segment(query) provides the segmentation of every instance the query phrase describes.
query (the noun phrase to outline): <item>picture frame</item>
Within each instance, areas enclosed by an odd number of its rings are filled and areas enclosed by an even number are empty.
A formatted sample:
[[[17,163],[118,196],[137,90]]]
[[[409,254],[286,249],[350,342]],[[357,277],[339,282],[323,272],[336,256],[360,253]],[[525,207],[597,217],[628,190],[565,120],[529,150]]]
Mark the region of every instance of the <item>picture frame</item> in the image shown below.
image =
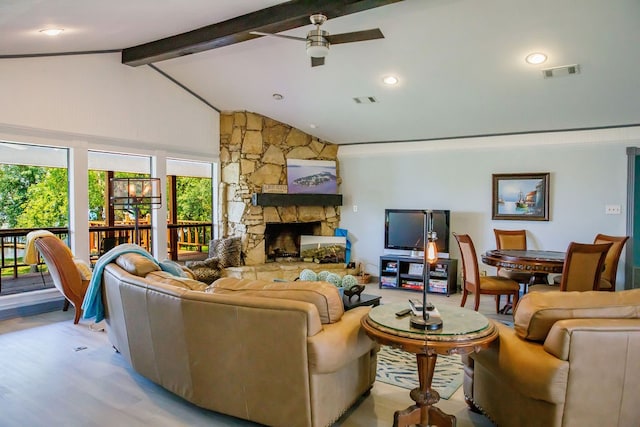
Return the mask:
[[[337,194],[337,166],[336,161],[326,160],[286,159],[287,171],[287,178],[288,194],[295,194],[306,193],[309,194]]]
[[[526,173],[492,174],[492,220],[498,220],[549,221],[549,197],[550,173],[544,173]]]
[[[300,235],[300,256],[305,260],[309,260],[318,263],[346,263],[346,236],[327,236],[305,235]]]

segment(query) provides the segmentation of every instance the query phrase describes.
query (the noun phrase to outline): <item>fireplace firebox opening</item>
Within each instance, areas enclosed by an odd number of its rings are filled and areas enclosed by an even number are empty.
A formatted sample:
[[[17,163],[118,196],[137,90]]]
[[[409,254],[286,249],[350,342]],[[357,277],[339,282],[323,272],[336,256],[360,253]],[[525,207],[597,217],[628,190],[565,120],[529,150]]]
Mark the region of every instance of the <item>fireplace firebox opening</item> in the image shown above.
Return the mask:
[[[291,261],[300,261],[300,236],[305,235],[321,235],[321,224],[319,220],[315,222],[293,223],[267,223],[265,230],[265,248],[266,262],[272,262],[288,260]]]

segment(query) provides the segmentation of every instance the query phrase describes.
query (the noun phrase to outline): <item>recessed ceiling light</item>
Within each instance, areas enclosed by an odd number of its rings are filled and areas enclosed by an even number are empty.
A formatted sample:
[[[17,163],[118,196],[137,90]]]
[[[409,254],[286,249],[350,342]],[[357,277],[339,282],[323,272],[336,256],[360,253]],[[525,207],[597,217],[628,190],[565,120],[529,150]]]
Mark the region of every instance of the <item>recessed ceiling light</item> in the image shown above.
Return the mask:
[[[535,65],[543,63],[547,60],[547,56],[546,55],[542,53],[536,52],[537,53],[532,53],[528,55],[525,59],[527,63]]]
[[[393,85],[397,84],[399,80],[398,79],[397,77],[391,75],[383,78],[383,82],[388,85]]]
[[[310,128],[315,129],[317,128],[317,125],[312,123],[308,126],[310,126]]]
[[[285,98],[284,97],[283,95],[278,93],[275,93],[272,95],[273,99],[277,100],[281,100]]]
[[[56,28],[46,28],[48,29],[43,29],[39,31],[39,32],[49,36],[56,36],[60,34],[64,31],[64,29]]]

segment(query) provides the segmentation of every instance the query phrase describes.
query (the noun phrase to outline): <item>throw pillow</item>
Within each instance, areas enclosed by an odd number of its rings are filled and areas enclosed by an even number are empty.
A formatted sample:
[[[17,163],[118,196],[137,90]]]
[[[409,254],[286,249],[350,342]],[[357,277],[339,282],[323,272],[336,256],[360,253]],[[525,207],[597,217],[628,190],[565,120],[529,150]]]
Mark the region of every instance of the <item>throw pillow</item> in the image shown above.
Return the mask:
[[[218,258],[209,258],[202,261],[188,261],[186,264],[191,270],[195,279],[205,283],[210,284],[222,276],[222,268]]]
[[[178,263],[169,259],[165,259],[159,263],[162,270],[170,273],[175,276],[182,277],[188,277],[187,273],[183,270],[182,266]]]
[[[76,266],[81,276],[82,280],[87,280],[85,281],[91,280],[92,275],[92,271],[90,265],[85,261],[81,259],[75,258],[73,258],[74,263]]]
[[[116,264],[118,265],[129,273],[137,276],[144,277],[150,272],[160,270],[160,268],[155,261],[143,255],[136,253],[122,253],[116,260]]]
[[[230,237],[232,238],[227,238],[212,240],[209,252],[209,257],[218,258],[220,262],[220,267],[223,268],[240,266],[241,264],[242,244],[241,237]]]
[[[220,267],[220,259],[213,257],[212,258],[208,258],[204,260],[188,261],[186,262],[186,266],[192,270],[200,268],[211,268],[215,269]]]

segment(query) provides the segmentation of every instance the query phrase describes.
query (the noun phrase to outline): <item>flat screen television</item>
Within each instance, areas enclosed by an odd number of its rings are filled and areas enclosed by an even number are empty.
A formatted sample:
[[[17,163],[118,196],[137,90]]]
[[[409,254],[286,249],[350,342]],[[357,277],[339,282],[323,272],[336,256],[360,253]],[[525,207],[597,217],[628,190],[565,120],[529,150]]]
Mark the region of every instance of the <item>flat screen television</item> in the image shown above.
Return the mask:
[[[385,209],[385,249],[407,250],[417,252],[423,251],[424,229],[424,210],[408,209]],[[436,245],[439,253],[449,253],[450,210],[432,210],[433,216],[433,231],[435,231],[437,236]]]

